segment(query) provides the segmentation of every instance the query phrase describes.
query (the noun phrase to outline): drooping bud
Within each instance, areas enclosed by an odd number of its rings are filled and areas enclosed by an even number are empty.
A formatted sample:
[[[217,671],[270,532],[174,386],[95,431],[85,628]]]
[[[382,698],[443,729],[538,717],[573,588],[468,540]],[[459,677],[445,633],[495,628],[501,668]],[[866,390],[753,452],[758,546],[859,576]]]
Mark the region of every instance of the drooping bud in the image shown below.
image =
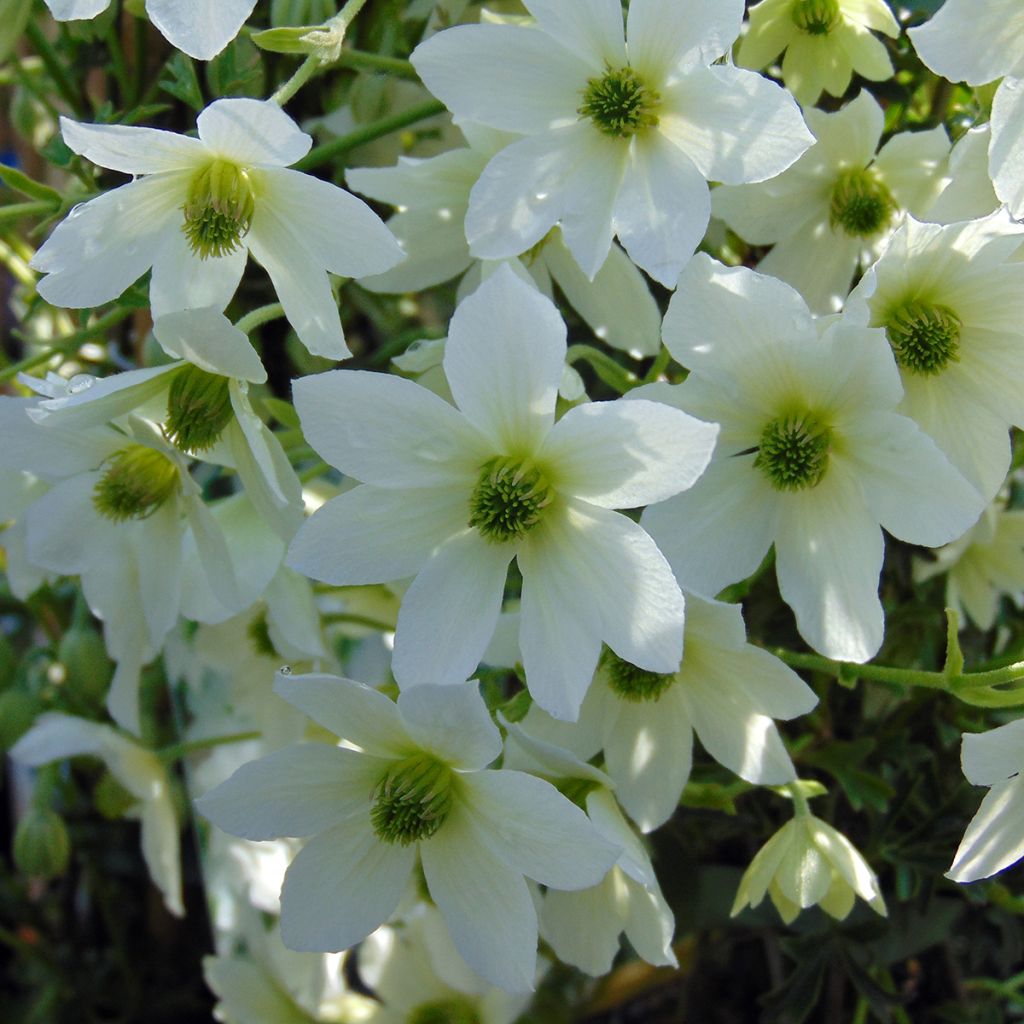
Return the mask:
[[[479,480],[470,498],[470,514],[468,525],[477,528],[486,539],[500,543],[519,539],[540,522],[544,511],[552,502],[555,493],[544,475],[532,462],[501,456],[490,459],[482,468]]]
[[[831,442],[831,431],[810,413],[800,415],[789,415],[776,418],[767,424],[762,431],[758,454],[753,464],[762,471],[777,490],[795,491],[815,486],[822,480],[827,469]]]
[[[147,518],[177,493],[180,487],[179,470],[175,463],[164,453],[140,444],[134,444],[120,450],[106,460],[104,473],[93,490],[93,503],[99,513],[109,519],[116,521]]]
[[[184,452],[206,451],[215,444],[233,417],[228,378],[188,364],[174,374],[168,393],[166,432],[169,440]]]
[[[851,237],[870,237],[884,229],[890,222],[897,209],[897,205],[891,193],[873,170],[869,168],[851,168],[841,173],[833,187],[830,204],[830,224],[834,230],[838,228]]]
[[[790,10],[791,19],[798,28],[811,35],[827,35],[836,27],[841,19],[841,14],[838,0],[793,0]]]
[[[618,69],[608,68],[604,76],[589,79],[583,95],[583,102],[577,111],[581,117],[589,118],[601,132],[612,137],[626,139],[658,124],[657,110],[661,99],[658,92],[648,87],[633,68],[628,65]]]
[[[64,820],[50,808],[32,807],[20,821],[15,833],[12,852],[18,869],[28,876],[38,878],[51,878],[62,874],[67,868],[70,856],[70,842]]]
[[[432,837],[444,823],[451,809],[453,800],[453,783],[452,772],[445,764],[428,754],[418,754],[393,764],[377,786],[371,813],[371,822],[378,837],[385,842],[405,845]]]
[[[635,703],[658,701],[661,697],[676,680],[675,673],[659,674],[642,669],[618,656],[607,647],[602,655],[600,664],[605,672],[612,691],[621,699]]]
[[[408,1024],[482,1024],[482,1019],[474,1006],[467,999],[456,997],[434,1001],[414,1008],[407,1018]]]
[[[959,344],[963,322],[950,307],[939,304],[930,304],[914,300],[904,304],[891,315],[885,325],[887,336],[898,364],[903,368],[922,375],[938,374],[951,362],[959,361]]]
[[[193,253],[203,259],[228,255],[236,251],[250,228],[255,211],[255,192],[249,171],[228,160],[215,159],[198,171],[191,182],[186,201],[182,208],[185,217],[183,229]]]

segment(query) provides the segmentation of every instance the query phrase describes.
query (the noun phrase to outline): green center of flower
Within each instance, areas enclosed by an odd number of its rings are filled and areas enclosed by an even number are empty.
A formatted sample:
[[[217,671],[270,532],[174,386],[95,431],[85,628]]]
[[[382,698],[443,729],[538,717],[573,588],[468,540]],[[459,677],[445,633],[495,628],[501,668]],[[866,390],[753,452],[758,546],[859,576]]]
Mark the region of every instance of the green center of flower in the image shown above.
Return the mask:
[[[675,681],[675,674],[660,674],[644,670],[621,658],[607,647],[602,655],[601,664],[605,671],[612,691],[621,699],[635,703],[648,702],[657,702]]]
[[[384,842],[405,845],[429,838],[436,833],[448,817],[453,801],[452,773],[446,764],[427,754],[418,754],[392,764],[375,789],[371,820],[375,833]]]
[[[233,416],[230,399],[228,378],[211,373],[190,364],[183,367],[173,376],[168,395],[166,431],[169,440],[184,452],[205,451],[216,443]]]
[[[809,414],[783,416],[769,422],[762,431],[758,454],[753,464],[761,470],[776,489],[794,491],[816,486],[823,478],[827,469],[831,442],[831,431],[815,417]]]
[[[103,475],[93,489],[93,505],[103,517],[119,522],[131,519],[143,519],[153,514],[166,502],[177,494],[180,488],[179,470],[174,461],[163,453],[140,444],[132,444],[118,451],[105,461]]]
[[[617,138],[629,138],[658,124],[657,110],[660,103],[660,94],[646,85],[634,69],[628,66],[617,69],[608,68],[604,76],[589,79],[583,95],[583,102],[577,112],[583,117],[589,118],[602,133]]]
[[[830,204],[830,223],[834,231],[838,227],[851,237],[869,237],[876,234],[888,225],[898,207],[891,193],[871,168],[851,168],[841,173],[833,187]]]
[[[793,0],[790,10],[790,15],[793,22],[800,30],[812,35],[827,35],[835,28],[841,19],[840,7],[838,0]]]
[[[898,364],[903,368],[922,375],[938,374],[951,362],[959,361],[959,342],[963,323],[953,310],[943,305],[911,301],[896,309],[885,325],[888,338]]]
[[[190,185],[183,211],[185,219],[183,229],[193,253],[203,259],[228,255],[237,250],[251,226],[255,208],[255,193],[249,171],[229,161],[217,158],[197,172]]]
[[[258,655],[269,657],[276,657],[277,653],[270,635],[266,613],[264,612],[257,616],[249,623],[246,632],[253,649]]]
[[[494,542],[501,543],[519,539],[540,522],[545,509],[555,497],[552,487],[542,472],[531,461],[496,455],[481,467],[479,480],[471,495],[469,525],[478,529],[485,538]]]
[[[456,998],[434,1001],[415,1008],[409,1015],[407,1019],[407,1024],[482,1024],[481,1018],[475,1007],[468,1000]]]

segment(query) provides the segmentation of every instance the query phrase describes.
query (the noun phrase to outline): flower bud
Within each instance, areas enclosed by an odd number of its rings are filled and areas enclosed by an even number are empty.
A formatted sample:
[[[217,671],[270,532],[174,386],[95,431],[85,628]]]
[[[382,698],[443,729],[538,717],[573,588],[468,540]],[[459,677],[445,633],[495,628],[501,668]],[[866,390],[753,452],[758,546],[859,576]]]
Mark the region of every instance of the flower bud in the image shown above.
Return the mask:
[[[62,874],[67,868],[70,856],[70,840],[63,819],[49,808],[32,808],[19,823],[14,837],[13,850],[14,861],[19,870],[29,876],[39,878],[51,878]]]
[[[57,658],[65,667],[67,684],[74,693],[92,703],[100,703],[105,697],[113,676],[114,667],[107,654],[104,643],[97,631],[86,626],[73,626],[62,636],[57,649]]]
[[[12,689],[0,694],[0,751],[7,751],[28,731],[40,709],[37,699],[21,690]]]

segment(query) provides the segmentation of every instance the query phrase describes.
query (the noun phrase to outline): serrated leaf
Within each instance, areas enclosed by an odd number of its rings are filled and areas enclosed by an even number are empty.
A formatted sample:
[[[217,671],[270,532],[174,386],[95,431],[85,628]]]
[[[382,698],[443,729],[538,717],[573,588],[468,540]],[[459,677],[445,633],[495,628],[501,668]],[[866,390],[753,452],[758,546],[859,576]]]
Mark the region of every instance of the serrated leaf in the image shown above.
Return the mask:
[[[160,88],[197,111],[201,111],[205,104],[193,60],[179,51],[164,65],[168,77],[160,79]]]
[[[60,193],[47,185],[37,182],[16,168],[0,163],[0,179],[11,188],[33,199],[51,201],[56,209],[62,204],[62,198]]]
[[[241,97],[262,98],[265,85],[265,74],[260,52],[247,38],[238,37],[216,57],[207,64],[206,79],[210,91],[214,97]]]

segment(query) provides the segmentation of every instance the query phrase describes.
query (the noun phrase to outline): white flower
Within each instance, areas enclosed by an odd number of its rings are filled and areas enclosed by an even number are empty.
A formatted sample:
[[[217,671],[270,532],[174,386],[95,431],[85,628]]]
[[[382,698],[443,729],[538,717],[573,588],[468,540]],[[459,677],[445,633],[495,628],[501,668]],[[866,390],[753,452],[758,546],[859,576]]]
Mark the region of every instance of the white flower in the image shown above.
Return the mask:
[[[665,345],[692,374],[682,386],[654,385],[648,393],[722,426],[715,459],[694,489],[646,510],[642,520],[669,560],[683,586],[708,596],[754,572],[773,543],[781,597],[795,610],[798,629],[810,645],[829,658],[859,662],[871,659],[881,644],[885,622],[877,591],[884,550],[882,526],[900,540],[931,546],[947,543],[969,529],[985,505],[982,498],[911,419],[895,413],[902,396],[899,374],[884,332],[832,318],[816,323],[799,295],[784,283],[743,268],[726,268],[699,254],[682,275],[665,320]]]
[[[225,308],[238,286],[249,252],[263,265],[300,340],[315,354],[337,359],[349,356],[327,272],[355,277],[387,270],[403,257],[400,248],[379,219],[360,200],[332,184],[287,168],[307,154],[312,141],[275,103],[242,98],[216,100],[198,116],[198,139],[156,129],[118,125],[88,125],[61,118],[63,139],[71,149],[99,165],[135,176],[135,180],[74,209],[33,257],[31,267],[48,275],[38,283],[39,293],[51,304],[76,308],[97,306],[115,298],[151,267],[150,299],[155,317],[190,308]]]
[[[750,783],[774,786],[795,780],[794,769],[772,718],[789,719],[810,712],[818,699],[797,674],[767,652],[747,643],[740,608],[710,601],[688,594],[683,661],[674,676],[642,672],[607,653],[583,704],[578,724],[560,723],[533,707],[522,724],[527,732],[569,748],[586,761],[603,749],[605,768],[616,784],[616,795],[628,813],[646,833],[671,818],[690,775],[694,732],[714,758]]]
[[[282,894],[282,938],[291,949],[337,951],[360,941],[391,916],[410,884],[419,861],[432,899],[443,915],[461,955],[484,979],[509,991],[526,991],[534,985],[538,921],[524,875],[549,887],[575,889],[595,884],[615,861],[619,851],[602,840],[585,815],[546,782],[520,772],[485,769],[501,752],[501,740],[474,683],[418,687],[401,693],[397,705],[378,692],[344,678],[314,676],[278,678],[276,691],[351,745],[299,744],[252,762],[198,801],[199,809],[225,831],[251,839],[312,835],[287,872]]]
[[[159,759],[110,727],[57,712],[49,712],[40,716],[29,731],[11,748],[10,757],[29,766],[39,766],[54,761],[82,755],[94,756],[102,759],[115,779],[139,801],[125,815],[140,820],[142,852],[152,880],[161,891],[168,910],[178,916],[183,916],[178,827],[168,777]]]
[[[789,924],[805,909],[816,904],[833,918],[843,920],[848,916],[858,895],[879,915],[886,916],[886,906],[875,874],[859,852],[843,834],[812,814],[799,813],[771,837],[756,855],[741,880],[732,910],[733,917],[746,906],[756,908],[768,894],[783,920]]]
[[[470,146],[423,160],[401,158],[397,166],[388,168],[360,168],[347,171],[346,182],[359,193],[397,206],[400,210],[386,223],[406,252],[407,259],[390,271],[361,280],[359,284],[371,291],[388,293],[420,291],[464,273],[459,296],[473,290],[492,269],[487,263],[480,264],[471,253],[463,231],[471,189],[490,159],[517,137],[467,124],[462,127]],[[560,229],[554,228],[542,241],[518,258],[540,290],[551,298],[554,284],[600,338],[610,345],[642,357],[656,354],[660,346],[660,311],[642,275],[618,246],[612,245],[606,261],[592,281],[582,271],[566,245]]]
[[[980,630],[989,630],[994,626],[998,615],[1000,594],[1006,594],[1020,607],[1024,602],[1024,509],[1007,509],[1004,500],[998,500],[987,508],[975,526],[958,540],[936,551],[934,560],[915,559],[913,569],[914,581],[922,582],[942,573],[947,573],[945,605],[967,613]],[[961,629],[967,624],[961,614]]]
[[[774,246],[758,266],[760,272],[779,278],[797,288],[816,314],[838,311],[849,291],[858,264],[870,266],[883,247],[903,209],[923,217],[948,179],[944,174],[950,147],[944,128],[895,135],[875,154],[884,126],[884,113],[875,99],[865,90],[854,100],[833,115],[809,108],[804,114],[818,141],[788,170],[764,184],[719,187],[712,195],[713,211],[749,244]]]
[[[963,735],[962,764],[964,775],[974,785],[990,786],[989,790],[966,831],[947,876],[957,882],[965,883],[989,877],[1017,862],[1024,854],[1024,719],[1020,719],[978,735]]]
[[[823,90],[838,98],[845,94],[854,72],[869,80],[882,81],[893,76],[893,68],[885,46],[870,33],[874,30],[896,39],[900,31],[899,24],[884,0],[764,0],[750,9],[750,24],[737,52],[737,63],[742,67],[760,70],[769,64],[785,49],[782,76],[786,86],[804,107],[815,104]]]
[[[509,563],[516,558],[523,577],[520,643],[529,687],[537,702],[558,717],[575,718],[604,641],[624,658],[652,671],[674,671],[681,655],[683,599],[667,563],[643,529],[613,508],[634,508],[689,487],[705,466],[714,443],[715,429],[657,403],[617,401],[579,405],[554,424],[555,405],[566,353],[564,325],[552,303],[503,266],[456,309],[443,363],[457,409],[416,384],[396,377],[357,371],[339,371],[299,380],[293,390],[305,437],[325,460],[363,483],[329,502],[301,528],[290,549],[287,563],[310,577],[342,586],[416,578],[404,596],[397,626],[393,669],[400,686],[462,680],[473,673],[493,632],[500,611]]]
[[[222,50],[236,35],[255,7],[256,0],[196,0],[186,3],[181,0],[146,0],[146,11],[151,21],[172,45],[196,59],[209,60]],[[58,21],[90,19],[107,9],[112,0],[45,0],[53,16]]]
[[[1001,79],[992,104],[989,170],[998,198],[1009,205],[1011,213],[1019,219],[1024,213],[1024,132],[1021,128],[1024,117],[1024,11],[1017,0],[987,0],[982,5],[972,0],[948,0],[926,24],[908,32],[919,55],[930,69],[952,81],[964,81],[971,85],[980,85]]]
[[[945,224],[982,218],[995,212],[1001,204],[995,193],[988,171],[988,152],[991,134],[990,124],[985,124],[971,128],[960,137],[951,149],[946,170],[948,182],[936,200],[928,208],[927,218],[930,222]]]
[[[1001,212],[987,218],[941,227],[907,218],[847,300],[846,317],[854,322],[884,329],[900,371],[905,395],[897,410],[915,421],[988,501],[1002,487],[1011,459],[1008,427],[1024,425],[1024,264],[1015,259],[1024,231]]]
[[[636,264],[670,288],[702,237],[709,221],[708,179],[735,184],[766,179],[788,167],[812,143],[793,98],[761,76],[713,61],[725,55],[740,32],[743,0],[633,0],[624,34],[620,0],[524,0],[536,25],[461,25],[422,42],[411,58],[426,86],[452,110],[456,118],[527,136],[502,150],[487,166],[471,194],[466,231],[473,255],[491,260],[517,256],[539,242],[556,223],[584,273],[592,279],[604,262],[615,234]]]

